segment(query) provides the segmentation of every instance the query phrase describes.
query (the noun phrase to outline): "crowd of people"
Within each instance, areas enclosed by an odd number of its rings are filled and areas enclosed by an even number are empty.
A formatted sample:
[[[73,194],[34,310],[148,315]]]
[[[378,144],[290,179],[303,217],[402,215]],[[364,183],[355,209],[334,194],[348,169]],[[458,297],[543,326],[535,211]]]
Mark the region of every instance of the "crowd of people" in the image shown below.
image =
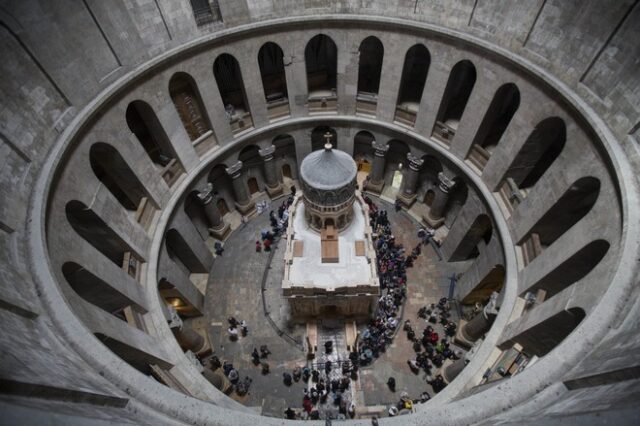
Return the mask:
[[[370,212],[370,223],[374,232],[375,240],[374,244],[376,255],[378,275],[382,294],[378,301],[378,305],[375,317],[361,335],[358,344],[357,352],[350,355],[351,361],[364,365],[369,364],[382,353],[391,342],[398,326],[399,311],[407,295],[407,268],[412,267],[414,262],[421,253],[420,243],[409,253],[405,252],[403,245],[396,242],[385,210],[380,210],[369,197],[364,197]]]
[[[427,381],[436,393],[440,392],[446,385],[441,375],[432,376],[432,369],[441,367],[446,359],[456,360],[461,356],[461,352],[453,349],[450,345],[449,339],[455,336],[457,325],[450,320],[450,307],[447,299],[443,297],[438,303],[420,308],[417,315],[428,324],[422,331],[421,336],[417,336],[409,319],[404,322],[403,329],[406,333],[409,341],[413,342],[413,346],[416,356],[406,362],[414,373],[424,371],[427,377]],[[444,336],[440,336],[433,327],[438,323],[442,325],[444,332]]]

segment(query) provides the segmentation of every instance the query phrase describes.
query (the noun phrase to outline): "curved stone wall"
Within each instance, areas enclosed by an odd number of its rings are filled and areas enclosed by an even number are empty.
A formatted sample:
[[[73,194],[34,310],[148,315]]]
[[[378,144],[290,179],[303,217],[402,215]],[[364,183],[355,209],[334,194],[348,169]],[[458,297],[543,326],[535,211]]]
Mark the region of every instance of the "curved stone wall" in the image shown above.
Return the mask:
[[[443,14],[418,1],[414,9],[399,5],[396,18],[349,15],[353,12],[377,12],[375,1],[363,9],[353,6],[291,9],[301,17],[268,20],[282,5],[264,1],[243,10],[244,2],[220,2],[224,22],[196,30],[182,4],[169,13],[156,2],[164,24],[137,30],[130,45],[114,41],[112,27],[85,29],[94,54],[82,64],[73,49],[56,59],[54,42],[47,56],[14,22],[53,6],[16,6],[14,19],[4,22],[5,45],[16,58],[2,87],[13,107],[2,140],[10,167],[2,172],[31,190],[28,213],[26,195],[10,193],[2,218],[4,266],[3,282],[29,282],[24,288],[10,285],[3,299],[3,321],[16,336],[23,336],[29,367],[5,366],[6,376],[16,382],[32,382],[44,364],[36,353],[53,346],[55,371],[48,385],[94,394],[96,403],[130,401],[129,408],[109,414],[114,418],[137,418],[136,410],[181,421],[222,421],[232,415],[237,423],[255,423],[253,415],[212,388],[189,363],[170,332],[158,293],[160,281],[171,282],[196,310],[202,295],[189,286],[188,273],[207,273],[213,259],[202,242],[203,227],[187,208],[187,196],[212,181],[228,210],[250,208],[251,178],[261,191],[275,185],[265,157],[258,167],[253,159],[274,144],[278,171],[287,164],[294,179],[297,165],[312,149],[310,130],[320,124],[336,129],[338,148],[376,163],[375,149],[357,137],[365,130],[380,144],[389,144],[379,173],[389,184],[398,161],[409,161],[400,198],[411,204],[446,185],[439,173],[469,190],[454,209],[444,212],[448,235],[442,249],[451,262],[467,257],[472,247],[479,248],[475,262],[458,283],[458,297],[467,298],[497,264],[505,269],[501,310],[476,357],[450,386],[428,405],[433,416],[447,411],[453,422],[468,422],[490,417],[516,419],[527,409],[504,409],[522,404],[543,387],[537,407],[552,412],[577,399],[586,408],[590,400],[580,390],[597,384],[609,386],[612,397],[629,390],[607,376],[631,366],[618,347],[634,319],[634,307],[625,304],[632,294],[637,249],[636,184],[625,150],[616,139],[634,133],[635,107],[611,101],[617,93],[604,94],[612,74],[629,86],[638,77],[623,65],[597,79],[612,62],[610,47],[627,44],[637,7],[621,3],[604,14],[591,5],[588,14],[604,24],[618,22],[606,43],[587,65],[580,54],[563,64],[544,60],[554,33],[563,49],[573,50],[573,43],[552,29],[549,7],[556,6],[575,33],[584,28],[580,20],[572,21],[570,6],[549,5],[523,14],[533,23],[530,32],[496,24],[495,19],[519,16],[516,7],[494,6],[504,14],[490,14],[485,4],[474,6],[469,17],[465,5]],[[304,59],[307,42],[320,33],[332,39],[337,49],[337,89],[314,104]],[[267,102],[257,57],[266,41],[278,44],[283,50],[289,114]],[[375,35],[385,49],[374,110],[358,93],[358,49],[363,39]],[[412,105],[397,102],[405,54],[418,43],[425,47],[430,58],[421,99]],[[533,349],[539,360],[511,379],[484,390],[482,375],[514,342]],[[234,56],[240,70],[245,102],[237,101],[214,74],[214,62],[224,54]],[[185,390],[183,396],[137,372],[153,366],[169,373]],[[510,115],[501,137],[487,143],[487,134],[498,132],[491,122]],[[64,60],[78,65],[74,85],[56,63]],[[504,85],[515,85],[519,100],[514,112],[505,96]],[[549,164],[528,164],[542,142],[550,140],[543,153]],[[543,289],[549,295],[531,306],[525,295]],[[447,106],[453,98],[467,98],[460,112]],[[558,324],[572,321],[578,328],[550,333]],[[596,40],[577,45],[580,52],[593,52]],[[106,23],[100,11],[88,9],[95,23]],[[18,341],[9,336],[2,345],[14,352]],[[598,365],[598,358],[617,357],[615,365]],[[63,30],[69,17],[60,15],[54,25]],[[311,12],[346,13],[323,16],[301,16]],[[30,77],[17,91],[20,72]],[[140,17],[155,12],[136,5]],[[133,32],[133,21],[116,21]],[[413,21],[436,19],[437,26]],[[175,255],[189,248],[188,260]],[[518,173],[523,167],[532,169],[525,177]],[[489,408],[482,402],[488,398],[496,403]],[[85,16],[86,9],[68,15]],[[195,32],[210,33],[196,40]],[[183,276],[169,275],[183,268]]]

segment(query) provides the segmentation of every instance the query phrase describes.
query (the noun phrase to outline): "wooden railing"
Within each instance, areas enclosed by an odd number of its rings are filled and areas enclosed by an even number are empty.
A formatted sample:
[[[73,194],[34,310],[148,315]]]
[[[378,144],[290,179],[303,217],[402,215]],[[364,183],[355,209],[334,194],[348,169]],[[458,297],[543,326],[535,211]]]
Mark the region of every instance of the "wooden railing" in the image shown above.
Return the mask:
[[[395,121],[408,126],[413,127],[415,124],[417,113],[408,109],[404,108],[400,106],[396,106],[395,114],[394,121]]]
[[[440,121],[436,121],[433,131],[431,136],[449,146],[451,141],[456,133],[456,129],[455,129]]]
[[[364,92],[358,92],[356,99],[356,113],[361,114],[372,116],[375,116],[377,111],[377,94]]]
[[[543,250],[543,247],[540,241],[539,235],[536,233],[531,233],[528,239],[523,242],[521,246],[523,262],[525,266],[532,262],[535,258],[541,254]]]
[[[290,115],[290,111],[288,99],[286,97],[282,97],[267,102],[267,107],[268,117],[271,121],[279,118],[288,116]]]
[[[156,210],[154,206],[149,201],[147,197],[143,197],[141,200],[135,213],[135,220],[146,230],[148,230],[150,226],[154,216]]]

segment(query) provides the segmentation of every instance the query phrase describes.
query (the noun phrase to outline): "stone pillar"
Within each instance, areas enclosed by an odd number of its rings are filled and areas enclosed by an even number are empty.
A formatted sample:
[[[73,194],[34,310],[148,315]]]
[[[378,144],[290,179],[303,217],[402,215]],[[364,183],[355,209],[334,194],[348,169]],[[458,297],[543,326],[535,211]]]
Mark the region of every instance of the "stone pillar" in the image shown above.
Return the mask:
[[[244,181],[240,178],[243,176],[242,169],[243,164],[241,160],[230,167],[226,168],[226,172],[231,178],[234,192],[236,208],[244,215],[248,215],[254,212],[255,208],[255,204],[250,197]]]
[[[209,232],[212,236],[221,240],[224,240],[230,231],[229,225],[225,223],[214,201],[214,190],[213,185],[210,181],[203,190],[199,192],[197,196],[203,207],[206,216],[210,224]]]
[[[428,225],[434,228],[440,227],[444,222],[444,216],[446,212],[446,209],[450,194],[456,183],[454,180],[448,177],[443,173],[441,171],[438,175],[439,184],[438,189],[435,193],[435,196],[430,209],[427,215],[422,217]]]
[[[447,365],[442,371],[442,376],[444,380],[447,384],[452,382],[459,374],[463,370],[466,365],[465,357],[463,357]]]
[[[203,337],[197,332],[189,328],[184,327],[184,326],[174,328],[172,329],[175,337],[179,344],[181,348],[185,351],[189,350],[195,353],[203,349],[205,345],[205,341]]]
[[[408,167],[406,168],[403,176],[402,187],[397,196],[398,200],[409,209],[416,198],[416,190],[420,169],[424,161],[411,153],[407,153]]]
[[[380,194],[382,191],[384,184],[385,157],[390,145],[378,143],[376,141],[372,141],[372,146],[374,149],[374,157],[371,171],[369,175],[369,179],[366,188],[366,190],[373,193]]]
[[[481,338],[484,334],[488,332],[494,320],[498,313],[497,304],[498,292],[493,292],[489,301],[482,311],[476,314],[469,322],[461,321],[454,340],[462,346],[470,347]]]
[[[267,192],[272,200],[283,194],[283,189],[278,177],[274,159],[275,145],[259,150],[259,155],[263,158],[264,164],[264,172]]]

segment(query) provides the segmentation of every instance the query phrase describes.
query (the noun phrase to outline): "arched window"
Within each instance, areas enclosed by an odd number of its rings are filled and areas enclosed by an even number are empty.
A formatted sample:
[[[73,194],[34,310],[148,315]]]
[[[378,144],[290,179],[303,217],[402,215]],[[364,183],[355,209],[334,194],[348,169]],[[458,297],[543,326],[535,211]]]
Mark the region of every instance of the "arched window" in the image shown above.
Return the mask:
[[[467,157],[481,172],[483,170],[490,157],[492,151],[498,144],[508,125],[519,107],[520,101],[520,94],[516,85],[511,82],[500,87],[496,92],[494,96],[479,128],[475,136],[470,150]]]
[[[196,84],[191,76],[183,72],[178,72],[172,76],[169,85],[170,96],[179,115],[183,125],[191,141],[195,141],[212,130]]]
[[[522,351],[528,355],[534,355],[540,357],[544,356],[561,343],[582,321],[586,315],[583,309],[575,307],[560,312],[540,322],[511,339],[509,343],[518,343],[523,347]]]
[[[67,262],[62,265],[62,273],[66,280],[74,291],[81,297],[88,302],[112,314],[121,320],[125,320],[122,310],[130,305],[140,312],[145,313],[145,308],[141,306],[123,292],[119,291],[116,287],[109,284],[104,281],[85,268],[74,262]]]
[[[253,126],[240,68],[236,59],[232,55],[224,53],[218,56],[214,63],[214,74],[218,87],[227,117],[230,123],[231,129],[234,133],[247,129]]]
[[[384,48],[381,42],[377,37],[369,36],[362,41],[359,48],[359,65],[357,95],[357,112],[371,115],[375,115],[380,82],[382,65],[384,53]]]
[[[406,53],[403,68],[394,120],[409,126],[414,126],[419,108],[430,64],[430,54],[426,47],[420,43],[410,48]]]
[[[311,137],[312,147],[312,151],[323,149],[325,144],[327,140],[325,136],[327,133],[331,134],[331,143],[334,149],[338,149],[338,143],[337,134],[336,130],[331,128],[327,126],[320,126],[315,128],[312,132]]]
[[[453,68],[450,74],[440,105],[432,135],[442,140],[448,144],[451,138],[454,136],[476,81],[476,70],[473,64],[468,60],[464,60],[457,63]]]
[[[199,191],[195,190],[189,193],[185,199],[184,204],[184,211],[191,221],[203,240],[206,240],[208,236],[208,229],[211,225],[205,213],[204,208],[198,196]]]
[[[552,297],[566,288],[579,281],[590,273],[599,263],[604,257],[608,251],[610,244],[604,240],[597,240],[591,242],[579,250],[526,290],[534,292],[538,290],[546,291],[545,300]]]
[[[475,286],[461,301],[462,304],[471,305],[478,303],[485,304],[490,298],[492,293],[495,292],[499,293],[502,289],[504,285],[505,275],[505,269],[503,265],[495,265]]]
[[[208,273],[206,266],[202,264],[189,245],[178,231],[172,228],[168,230],[165,236],[165,242],[168,255],[175,263],[181,267],[183,273],[188,276],[193,273]]]
[[[114,196],[125,209],[135,212],[143,201],[147,202],[147,191],[137,177],[117,150],[109,144],[99,142],[92,145],[90,149],[90,165],[95,175],[102,183]]]
[[[307,77],[309,108],[309,112],[324,112],[335,111],[337,106],[337,49],[336,45],[332,39],[324,34],[319,34],[312,38],[308,43],[305,49],[305,61]]]
[[[374,150],[372,144],[375,140],[373,135],[367,131],[360,131],[355,135],[354,140],[354,158],[357,160],[364,159],[368,159],[369,161],[373,161]]]
[[[284,55],[282,49],[276,44],[272,42],[266,42],[260,49],[258,55],[258,60],[267,107],[270,120],[284,116],[289,115],[289,108],[286,78],[284,64]]]
[[[68,202],[65,207],[66,216],[69,223],[76,233],[114,263],[119,268],[128,267],[124,262],[132,256],[140,261],[125,241],[120,238],[117,233],[110,228],[97,214],[83,203],[79,201],[74,200]]]
[[[168,185],[172,185],[184,171],[181,164],[178,159],[169,139],[151,107],[147,103],[138,100],[130,103],[127,108],[126,115],[127,124],[130,130],[137,138],[149,156],[152,161],[158,168],[160,173]]]
[[[450,262],[468,260],[479,256],[478,244],[484,241],[484,244],[488,244],[492,238],[493,228],[490,218],[485,214],[479,214],[476,218],[461,241],[458,246],[454,251],[449,260]]]
[[[557,117],[552,117],[541,121],[527,139],[525,143],[520,150],[507,171],[505,179],[511,179],[516,186],[523,192],[532,187],[533,187],[560,154],[566,142],[566,127],[563,120]]]
[[[583,177],[574,182],[558,201],[543,215],[520,242],[523,255],[524,265],[528,264],[544,250],[552,244],[574,225],[580,221],[591,209],[597,200],[600,188],[600,181],[593,177]]]

